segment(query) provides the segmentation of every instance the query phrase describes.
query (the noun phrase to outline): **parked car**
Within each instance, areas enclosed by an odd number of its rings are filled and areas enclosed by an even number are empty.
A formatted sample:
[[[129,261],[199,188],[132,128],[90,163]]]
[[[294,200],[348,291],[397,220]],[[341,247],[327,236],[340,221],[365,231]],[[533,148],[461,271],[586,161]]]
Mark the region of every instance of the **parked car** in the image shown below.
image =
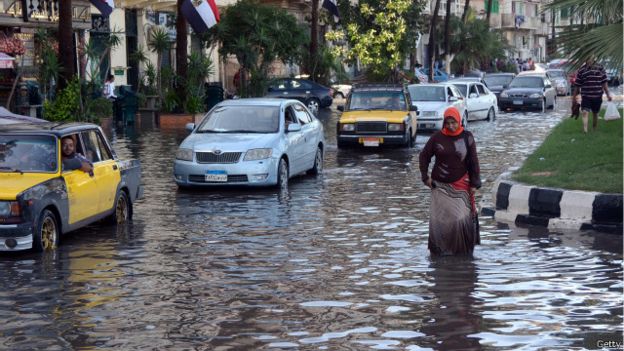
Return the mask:
[[[330,87],[332,87],[334,93],[333,94],[333,98],[346,98],[350,92],[352,88],[352,85],[348,84],[334,84]]]
[[[608,81],[608,85],[613,86],[619,86],[623,81],[623,73],[621,68],[607,67],[605,67],[605,69],[607,76]]]
[[[489,73],[484,77],[484,81],[488,84],[486,84],[487,88],[494,93],[498,99],[500,92],[507,88],[515,76],[515,73]]]
[[[99,126],[85,123],[29,123],[0,126],[0,212],[0,251],[14,251],[32,249],[36,251],[53,250],[58,246],[62,235],[107,217],[118,224],[128,221],[132,216],[134,202],[141,197],[142,189],[140,182],[141,171],[139,160],[119,160]],[[77,152],[82,154],[94,165],[91,173],[80,170],[62,170],[61,139],[67,136],[74,138]]]
[[[434,71],[433,82],[431,83],[439,82],[443,82],[448,81],[449,77],[446,72],[443,71],[435,67]],[[415,75],[420,79],[422,84],[423,83],[428,82],[428,78],[429,68],[422,67],[415,70]],[[420,78],[422,77],[423,79]]]
[[[310,80],[293,78],[280,78],[271,82],[266,97],[273,97],[291,99],[295,99],[300,101],[305,104],[312,113],[316,114],[320,108],[329,107],[333,101],[333,89],[319,84]]]
[[[358,84],[353,87],[345,106],[341,105],[337,108],[343,112],[337,124],[337,144],[339,148],[350,144],[368,146],[379,146],[383,144],[399,144],[408,147],[414,147],[417,130],[417,118],[416,107],[412,107],[408,91],[400,85],[386,84]]]
[[[462,125],[467,126],[467,115],[464,98],[460,91],[451,83],[439,83],[435,84],[412,84],[408,86],[412,105],[416,107],[419,112],[418,117],[418,131],[434,131],[439,130],[443,127],[444,111],[449,107],[454,106],[459,110],[462,116]]]
[[[198,125],[190,123],[186,129],[192,132],[179,146],[174,163],[174,179],[179,187],[233,185],[286,187],[290,177],[305,173],[318,174],[322,172],[325,144],[323,126],[303,104],[297,100],[285,99],[257,98],[259,99],[248,99],[226,100],[216,105]]]
[[[545,111],[546,107],[554,107],[556,103],[556,91],[549,79],[544,73],[540,74],[524,74],[520,73],[510,84],[500,95],[499,104],[502,109],[512,109],[535,108],[541,111]]]
[[[485,80],[483,78],[479,77],[458,77],[460,78],[455,78],[451,79],[448,81],[449,83],[460,82],[475,82],[483,84],[485,86],[487,86],[487,84]]]
[[[448,82],[451,83],[465,96],[465,104],[467,112],[467,121],[485,119],[489,121],[495,120],[498,108],[497,97],[484,85],[478,82],[462,81],[452,81],[454,80]]]
[[[564,69],[549,69],[545,72],[549,78],[557,91],[557,95],[569,95],[573,92],[566,72]]]

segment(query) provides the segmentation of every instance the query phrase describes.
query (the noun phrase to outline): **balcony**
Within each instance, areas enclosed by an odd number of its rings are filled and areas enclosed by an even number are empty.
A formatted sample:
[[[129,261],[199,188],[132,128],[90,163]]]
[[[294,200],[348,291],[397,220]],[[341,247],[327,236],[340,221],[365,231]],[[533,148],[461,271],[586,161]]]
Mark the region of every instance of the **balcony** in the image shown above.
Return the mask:
[[[0,23],[8,25],[30,26],[32,27],[41,26],[52,27],[58,25],[58,7],[59,1],[45,0],[0,0]],[[89,29],[91,20],[90,5],[89,1],[83,0],[74,0],[72,4],[72,16],[75,29]]]
[[[536,30],[546,24],[541,21],[540,18],[524,16],[519,16],[511,14],[501,14],[501,28],[506,29],[532,30]]]

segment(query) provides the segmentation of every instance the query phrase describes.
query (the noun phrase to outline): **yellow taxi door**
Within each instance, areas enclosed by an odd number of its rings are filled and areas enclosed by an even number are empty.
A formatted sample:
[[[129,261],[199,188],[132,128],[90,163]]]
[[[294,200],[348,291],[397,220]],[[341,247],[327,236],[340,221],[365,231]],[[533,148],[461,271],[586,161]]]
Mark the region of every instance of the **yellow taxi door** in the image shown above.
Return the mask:
[[[121,180],[121,173],[118,163],[114,159],[110,148],[104,137],[99,129],[95,129],[83,132],[81,136],[85,147],[86,156],[93,164],[95,181],[99,189],[99,196],[98,213],[102,213],[113,208],[116,197],[117,188]]]
[[[91,176],[87,173],[80,170],[64,171],[62,175],[66,182],[67,186],[69,202],[69,223],[72,224],[90,217],[98,213],[99,193],[95,178]]]

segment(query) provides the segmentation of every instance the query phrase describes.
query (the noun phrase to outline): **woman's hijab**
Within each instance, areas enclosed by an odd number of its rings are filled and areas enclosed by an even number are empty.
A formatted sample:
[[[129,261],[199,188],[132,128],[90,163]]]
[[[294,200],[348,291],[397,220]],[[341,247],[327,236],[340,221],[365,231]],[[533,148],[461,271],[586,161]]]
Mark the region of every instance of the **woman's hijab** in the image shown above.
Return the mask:
[[[461,134],[465,130],[461,124],[461,118],[460,113],[458,109],[454,107],[450,107],[445,110],[444,115],[444,122],[448,119],[454,119],[458,123],[458,127],[454,132],[448,129],[447,128],[446,123],[444,123],[442,128],[441,133],[448,136],[456,136]]]

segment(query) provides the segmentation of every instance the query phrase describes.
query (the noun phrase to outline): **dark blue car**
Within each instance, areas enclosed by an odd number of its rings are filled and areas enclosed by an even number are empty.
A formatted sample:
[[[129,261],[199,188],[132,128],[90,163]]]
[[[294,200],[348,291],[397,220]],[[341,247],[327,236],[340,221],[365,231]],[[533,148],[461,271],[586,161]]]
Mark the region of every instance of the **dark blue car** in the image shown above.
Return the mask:
[[[330,106],[333,100],[332,97],[333,92],[331,88],[319,84],[310,80],[294,78],[280,78],[272,81],[268,89],[267,97],[272,97],[294,99],[301,101],[307,106],[309,110],[315,113],[321,108]]]

